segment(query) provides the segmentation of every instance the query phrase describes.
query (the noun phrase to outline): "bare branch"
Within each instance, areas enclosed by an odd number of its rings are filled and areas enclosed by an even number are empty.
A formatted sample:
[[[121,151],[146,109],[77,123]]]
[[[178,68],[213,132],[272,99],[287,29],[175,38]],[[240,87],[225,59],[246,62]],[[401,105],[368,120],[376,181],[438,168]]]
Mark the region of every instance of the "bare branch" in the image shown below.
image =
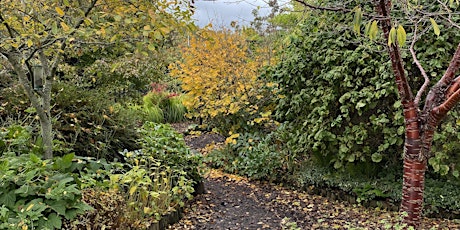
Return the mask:
[[[319,10],[326,11],[337,12],[350,13],[354,11],[354,9],[352,9],[344,7],[330,7],[313,5],[307,2],[305,1],[307,0],[294,0],[294,1],[299,3],[306,7],[307,7],[314,10]],[[363,16],[374,18],[378,18],[382,19],[383,18],[379,15],[370,14],[366,13],[363,13]]]
[[[412,56],[414,62],[420,71],[424,79],[424,83],[419,90],[416,95],[414,102],[418,109],[419,106],[419,103],[423,94],[426,90],[430,82],[430,80],[423,67],[419,61],[417,57],[414,49],[415,43],[417,40],[417,31],[418,23],[416,23],[414,27],[414,32],[412,42],[409,50]]]

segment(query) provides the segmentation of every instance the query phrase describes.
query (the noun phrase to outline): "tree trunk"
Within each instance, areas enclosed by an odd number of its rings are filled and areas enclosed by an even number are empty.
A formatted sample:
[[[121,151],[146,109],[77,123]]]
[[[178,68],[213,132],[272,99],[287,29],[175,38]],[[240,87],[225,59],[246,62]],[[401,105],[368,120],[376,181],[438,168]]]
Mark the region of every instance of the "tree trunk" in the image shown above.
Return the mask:
[[[427,161],[431,156],[431,149],[434,133],[436,128],[449,111],[460,101],[460,77],[454,79],[454,76],[460,66],[460,43],[457,47],[457,49],[444,75],[431,89],[426,97],[423,110],[421,111],[416,103],[406,77],[400,51],[396,41],[387,46],[389,52],[396,83],[398,87],[398,91],[404,111],[405,127],[404,162],[401,212],[408,214],[404,216],[404,223],[417,228],[420,223],[422,213],[423,205],[425,174],[427,167]],[[392,7],[390,0],[375,0],[376,11],[381,16],[380,23],[385,37],[388,42],[390,29],[394,26],[392,25],[390,11]],[[424,92],[424,87],[422,86],[418,94]],[[423,73],[423,67],[418,66]],[[414,62],[416,58],[414,53]]]
[[[388,45],[388,50],[401,102],[404,110],[405,126],[404,163],[402,193],[401,212],[408,213],[404,218],[404,222],[411,226],[417,227],[419,224],[423,206],[424,177],[427,163],[421,151],[422,149],[421,133],[422,133],[418,110],[418,106],[414,102],[414,98],[406,77],[400,51],[396,43]],[[385,38],[388,39],[390,30],[393,26],[391,20],[390,9],[391,11],[391,1],[387,0],[377,0],[375,3],[377,12],[382,18],[380,21]]]
[[[51,119],[40,119],[41,129],[41,135],[43,140],[44,156],[42,156],[46,159],[51,159],[53,156],[53,139],[52,128]]]
[[[41,135],[43,140],[44,156],[42,156],[46,159],[51,159],[53,156],[53,145],[52,143],[53,137],[52,133],[51,108],[50,104],[51,100],[51,88],[52,80],[48,77],[44,88],[42,92],[38,93],[34,92],[34,90],[25,70],[21,64],[21,54],[17,53],[12,53],[7,56],[9,62],[13,67],[15,72],[18,76],[20,82],[37,113],[39,117],[41,126]],[[49,74],[49,70],[44,72]],[[45,77],[50,75],[45,73]]]

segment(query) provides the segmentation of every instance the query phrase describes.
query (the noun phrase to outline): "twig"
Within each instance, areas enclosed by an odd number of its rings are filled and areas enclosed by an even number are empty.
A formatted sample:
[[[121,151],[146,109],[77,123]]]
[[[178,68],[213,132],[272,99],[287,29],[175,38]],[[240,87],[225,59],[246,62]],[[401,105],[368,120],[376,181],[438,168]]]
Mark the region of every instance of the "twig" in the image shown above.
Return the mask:
[[[430,80],[423,67],[419,61],[417,57],[414,49],[415,43],[417,39],[417,29],[418,23],[416,23],[414,27],[414,32],[412,42],[409,50],[412,56],[414,62],[420,71],[424,79],[424,83],[418,91],[414,100],[414,102],[418,109],[419,103],[423,94],[426,90],[430,82]]]

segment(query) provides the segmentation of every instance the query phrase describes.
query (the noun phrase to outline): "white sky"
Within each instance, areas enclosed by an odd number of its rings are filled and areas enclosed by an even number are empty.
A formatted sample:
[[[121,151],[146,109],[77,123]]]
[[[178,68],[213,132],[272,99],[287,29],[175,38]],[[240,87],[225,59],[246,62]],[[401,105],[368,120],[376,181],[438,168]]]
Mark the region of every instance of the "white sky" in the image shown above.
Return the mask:
[[[195,13],[193,17],[196,21],[196,24],[201,27],[205,26],[210,23],[212,23],[214,28],[225,27],[229,28],[231,21],[238,21],[238,25],[248,25],[253,19],[252,10],[257,8],[257,6],[260,6],[259,15],[265,15],[269,13],[270,9],[263,0],[217,0],[213,1],[207,0],[196,0],[194,6],[195,4]]]

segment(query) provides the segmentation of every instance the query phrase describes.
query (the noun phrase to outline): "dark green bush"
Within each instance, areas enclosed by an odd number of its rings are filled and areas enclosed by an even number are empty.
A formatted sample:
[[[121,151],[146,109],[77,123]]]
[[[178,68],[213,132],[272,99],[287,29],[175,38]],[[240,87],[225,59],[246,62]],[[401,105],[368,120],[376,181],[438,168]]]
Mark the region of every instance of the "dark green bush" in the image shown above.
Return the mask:
[[[318,164],[339,168],[346,168],[359,162],[375,162],[376,171],[385,165],[400,165],[404,130],[402,111],[387,52],[381,37],[375,42],[359,36],[351,30],[353,14],[316,11],[311,11],[306,17],[285,39],[286,46],[281,54],[280,63],[271,70],[274,74],[264,76],[277,82],[281,90],[277,100],[276,119],[284,124],[290,131],[289,141],[294,144],[292,150],[296,155],[313,156]],[[446,24],[440,26],[446,29],[441,36],[435,36],[431,33],[423,34],[416,46],[418,57],[434,82],[441,76],[452,55],[460,35],[454,30],[449,29]],[[444,174],[450,170],[458,176],[458,161],[460,157],[457,153],[458,133],[455,126],[459,113],[455,111],[436,135],[433,151],[438,157],[430,163],[436,171]],[[410,81],[415,93],[423,82],[419,70],[415,67],[407,50],[403,48],[403,56]],[[370,3],[363,2],[361,6],[365,12],[374,11]],[[427,4],[427,10],[435,11],[439,9],[436,4]],[[326,1],[317,4],[336,4],[338,1]],[[404,20],[398,22],[405,26]],[[452,19],[457,21],[458,17]]]
[[[86,90],[70,84],[64,83],[57,83],[55,89],[56,94],[54,98],[54,114],[60,114],[59,122],[54,122],[54,127],[58,133],[56,139],[61,140],[69,145],[78,156],[87,156],[99,158],[105,158],[109,160],[122,157],[116,153],[125,149],[132,150],[140,147],[136,144],[138,136],[135,130],[138,126],[140,115],[136,116],[135,112],[128,109],[121,105],[117,106],[112,98],[110,98],[96,90]]]

